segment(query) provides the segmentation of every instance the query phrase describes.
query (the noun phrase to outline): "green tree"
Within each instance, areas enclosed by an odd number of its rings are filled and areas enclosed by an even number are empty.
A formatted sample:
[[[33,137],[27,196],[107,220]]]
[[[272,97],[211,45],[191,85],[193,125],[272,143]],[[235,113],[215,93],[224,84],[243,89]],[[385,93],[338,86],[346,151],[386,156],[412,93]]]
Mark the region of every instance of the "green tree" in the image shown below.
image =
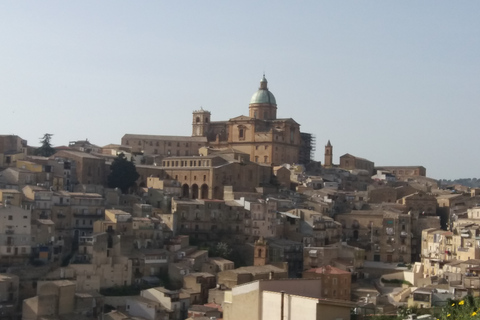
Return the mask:
[[[52,155],[56,152],[54,148],[52,147],[51,143],[51,139],[53,135],[53,134],[46,133],[40,140],[41,146],[34,151],[34,154],[37,155],[41,156],[48,157]]]
[[[212,256],[225,258],[226,259],[230,259],[231,253],[232,255],[232,250],[228,244],[224,242],[219,242],[212,248],[211,252]]]
[[[127,160],[124,154],[121,152],[113,162],[110,168],[111,172],[108,176],[108,186],[111,188],[119,188],[123,193],[127,193],[130,188],[135,185],[136,180],[139,178],[139,174],[137,173],[136,168],[133,162]]]

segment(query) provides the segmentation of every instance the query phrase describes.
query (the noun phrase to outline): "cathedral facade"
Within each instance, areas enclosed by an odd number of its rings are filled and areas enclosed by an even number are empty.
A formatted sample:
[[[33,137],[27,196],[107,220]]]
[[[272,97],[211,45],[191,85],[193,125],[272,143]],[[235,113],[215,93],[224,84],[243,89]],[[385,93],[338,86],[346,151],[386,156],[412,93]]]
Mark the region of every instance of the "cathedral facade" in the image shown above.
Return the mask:
[[[122,145],[131,147],[133,153],[142,153],[147,160],[145,164],[152,164],[158,162],[167,157],[176,156],[197,156],[199,148],[207,146],[213,149],[221,149],[230,148],[248,154],[252,162],[270,165],[280,165],[286,163],[305,163],[310,160],[312,149],[311,141],[306,141],[312,135],[300,132],[300,125],[291,118],[277,118],[277,105],[275,97],[269,90],[267,79],[263,76],[260,82],[260,86],[250,99],[248,116],[243,115],[224,121],[211,121],[211,112],[202,109],[193,111],[192,122],[192,133],[191,137],[181,136],[170,136],[127,134],[122,137]]]
[[[260,82],[260,87],[253,95],[250,101],[248,117],[243,115],[224,121],[211,121],[211,112],[202,109],[193,112],[192,137],[205,137],[210,147],[216,149],[231,148],[250,155],[250,161],[270,165],[279,165],[285,163],[299,163],[301,141],[300,126],[293,118],[277,118],[277,106],[275,96],[269,91],[267,79],[263,76]]]

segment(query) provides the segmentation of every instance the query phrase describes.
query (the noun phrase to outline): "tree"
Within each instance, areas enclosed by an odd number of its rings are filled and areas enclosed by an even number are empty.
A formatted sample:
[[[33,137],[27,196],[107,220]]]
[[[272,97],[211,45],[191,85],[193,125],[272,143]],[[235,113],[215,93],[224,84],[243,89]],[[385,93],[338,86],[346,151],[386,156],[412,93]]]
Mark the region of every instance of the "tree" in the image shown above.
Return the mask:
[[[211,251],[212,255],[212,256],[226,258],[224,259],[229,259],[232,253],[232,250],[228,244],[224,242],[218,242],[215,247],[213,247]]]
[[[41,146],[34,151],[34,154],[37,155],[41,156],[48,157],[52,155],[56,152],[54,148],[52,147],[51,143],[51,139],[53,135],[53,134],[46,133],[40,140]]]
[[[134,186],[136,181],[140,177],[133,162],[127,160],[124,154],[122,153],[116,157],[110,168],[111,172],[108,176],[108,186],[111,188],[119,188],[123,193],[127,193],[130,187]]]

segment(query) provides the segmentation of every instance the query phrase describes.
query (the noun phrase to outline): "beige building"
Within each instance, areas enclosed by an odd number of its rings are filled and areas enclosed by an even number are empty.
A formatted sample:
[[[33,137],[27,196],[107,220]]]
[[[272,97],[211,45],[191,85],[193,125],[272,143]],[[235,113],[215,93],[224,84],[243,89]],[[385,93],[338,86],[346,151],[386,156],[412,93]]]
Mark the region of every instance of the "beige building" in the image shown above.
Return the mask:
[[[411,260],[411,216],[400,211],[380,208],[376,210],[356,210],[346,214],[338,214],[334,218],[342,224],[344,237],[350,245],[356,246],[365,249],[366,260],[371,261],[394,262],[400,262],[409,263]]]
[[[365,250],[360,248],[348,245],[344,243],[339,243],[321,247],[303,247],[303,264],[304,270],[330,265],[355,274],[363,269],[365,258]]]
[[[27,141],[22,139],[15,135],[0,135],[0,167],[15,166],[18,159],[19,160],[24,159],[25,155],[26,155],[28,150]]]
[[[92,154],[78,151],[62,150],[54,154],[51,158],[52,159],[74,162],[75,164],[74,166],[76,171],[75,176],[79,184],[86,185],[105,185],[107,176],[108,174],[105,159],[101,157],[96,156]]]
[[[22,203],[23,197],[23,193],[15,189],[0,189],[0,202],[4,205],[10,205],[19,207]]]
[[[356,304],[347,301],[325,298],[323,295],[322,287],[320,279],[288,279],[284,280],[272,280],[256,281],[234,287],[230,292],[225,292],[225,300],[223,306],[225,320],[236,320],[247,319],[251,320],[272,319],[280,319],[285,318],[292,319],[320,319],[331,320],[350,319],[351,310]]]
[[[118,286],[127,286],[132,284],[132,278],[133,274],[132,267],[132,260],[122,254],[120,236],[116,236],[108,233],[101,233],[90,236],[80,237],[78,252],[70,266],[75,270],[76,278],[76,284],[79,291],[99,290],[103,288]]]
[[[384,170],[389,172],[399,178],[409,177],[416,176],[421,176],[425,177],[426,175],[426,168],[422,166],[383,166],[381,167],[377,167],[374,169],[379,170]]]
[[[240,204],[234,201],[210,200],[173,199],[172,203],[173,229],[175,234],[179,233],[191,236],[193,238],[206,240],[211,239],[220,239],[226,236],[240,240],[245,240],[245,231],[248,227],[245,222],[249,217],[249,212]]]
[[[23,300],[22,315],[22,320],[59,319],[87,319],[87,314],[94,318],[100,315],[103,309],[103,296],[94,292],[77,292],[75,282],[67,280],[59,280],[55,281],[39,281],[37,285],[37,296]]]
[[[427,215],[432,216],[436,215],[437,200],[433,195],[427,194],[423,192],[416,192],[416,193],[408,195],[398,200],[397,202],[405,206],[410,213],[414,214]]]
[[[1,205],[0,208],[0,229],[0,259],[5,263],[21,263],[27,261],[31,252],[31,211],[29,207],[18,207]]]
[[[300,133],[300,125],[291,118],[277,119],[277,105],[275,97],[269,90],[267,79],[263,76],[260,82],[260,86],[250,100],[248,116],[240,116],[224,121],[212,121],[210,112],[202,109],[193,112],[192,121],[192,137],[170,136],[155,136],[127,134],[122,139],[122,145],[131,146],[133,152],[142,153],[145,157],[145,163],[157,163],[167,157],[175,156],[180,157],[199,155],[198,148],[206,146],[217,148],[233,148],[249,155],[250,161],[269,165],[273,164],[278,165],[285,163],[298,163],[302,154],[302,160],[310,160],[311,151],[313,147],[311,135]]]
[[[320,247],[340,242],[342,237],[342,225],[331,217],[312,210],[302,209],[294,209],[289,212],[301,218],[300,227],[300,231],[303,236],[303,242],[305,246]]]
[[[350,272],[328,265],[322,267],[310,269],[303,272],[302,278],[307,279],[320,279],[321,281],[320,285],[323,291],[322,294],[323,298],[337,299],[342,300],[351,300],[351,279],[352,275]]]
[[[176,290],[169,290],[163,287],[157,287],[141,291],[141,297],[150,300],[150,301],[160,303],[162,307],[168,310],[170,314],[169,316],[169,320],[182,320],[186,318],[190,300],[189,296],[180,292]]]
[[[219,285],[223,285],[228,288],[232,288],[239,285],[257,280],[280,279],[284,279],[288,278],[288,267],[284,264],[281,268],[273,265],[263,265],[261,266],[255,266],[243,267],[218,273],[217,278],[217,282]]]
[[[374,162],[370,161],[366,159],[357,157],[347,153],[347,154],[344,155],[340,157],[340,162],[339,167],[346,170],[353,170],[357,169],[366,170],[369,174],[370,177],[373,173],[374,169]]]
[[[242,153],[231,149],[220,151],[213,151],[209,149],[202,149],[202,156],[186,157],[173,157],[165,158],[160,165],[165,179],[174,179],[180,182],[182,187],[182,197],[196,199],[223,199],[224,191],[224,186],[232,186],[234,192],[254,192],[256,187],[269,184],[272,176],[272,168],[268,165],[259,164],[249,161],[248,154]]]
[[[4,274],[0,274],[0,318],[7,319],[12,319],[16,312],[18,306],[19,300],[19,278],[17,275],[2,273]]]

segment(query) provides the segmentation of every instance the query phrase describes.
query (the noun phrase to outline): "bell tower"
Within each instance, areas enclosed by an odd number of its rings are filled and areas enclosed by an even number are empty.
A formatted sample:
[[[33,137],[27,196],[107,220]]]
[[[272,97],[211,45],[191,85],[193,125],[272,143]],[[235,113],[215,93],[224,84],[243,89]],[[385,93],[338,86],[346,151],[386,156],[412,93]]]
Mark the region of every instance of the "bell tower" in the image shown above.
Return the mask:
[[[193,111],[192,133],[192,137],[199,137],[206,136],[209,128],[211,112],[204,110],[201,108],[202,109]]]
[[[325,154],[324,163],[324,167],[332,167],[333,163],[333,147],[330,142],[330,140],[328,140],[328,142],[326,146],[325,147]]]
[[[255,240],[254,249],[254,266],[262,266],[268,264],[268,252],[267,243],[262,236],[256,242]]]

